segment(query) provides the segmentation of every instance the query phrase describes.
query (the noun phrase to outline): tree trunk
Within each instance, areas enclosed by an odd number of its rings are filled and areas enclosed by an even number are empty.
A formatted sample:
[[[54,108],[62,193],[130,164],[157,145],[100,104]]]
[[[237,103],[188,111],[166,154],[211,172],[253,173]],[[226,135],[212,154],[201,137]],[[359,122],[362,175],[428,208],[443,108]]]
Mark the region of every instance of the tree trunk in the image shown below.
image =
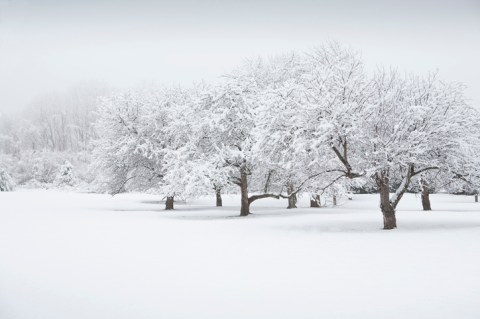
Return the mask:
[[[168,196],[166,200],[165,209],[166,210],[173,210],[174,208],[174,197],[172,196]]]
[[[380,207],[383,215],[384,223],[384,229],[388,230],[389,229],[393,229],[397,227],[396,222],[395,209],[390,201],[389,184],[389,178],[387,172],[382,172],[378,178],[377,176],[377,184],[379,188],[380,194]]]
[[[288,205],[287,209],[297,208],[296,204],[297,200],[296,192],[295,194],[294,192],[294,188],[293,183],[288,183],[287,189],[288,199]]]
[[[267,177],[264,188],[264,193],[268,193],[270,184],[271,178],[273,171],[274,170],[269,170],[268,175],[267,173]]]
[[[318,208],[321,207],[321,202],[320,195],[314,195],[316,196],[312,196],[310,200],[310,207],[314,208]]]
[[[430,211],[431,209],[431,205],[429,197],[429,189],[427,185],[425,184],[422,185],[422,190],[421,197],[423,209],[425,211]]]
[[[217,188],[215,189],[216,193],[216,207],[222,207],[222,201],[221,192],[221,188]]]
[[[240,178],[241,198],[241,207],[240,216],[247,216],[250,214],[249,210],[250,202],[249,204],[248,191],[248,187],[247,172],[246,174],[245,168],[241,168],[240,173]]]
[[[333,195],[333,206],[336,206],[337,204],[337,196],[335,195]]]
[[[478,202],[478,194],[476,194],[475,197],[475,202]]]
[[[297,208],[296,203],[297,203],[297,199],[296,194],[293,194],[288,197],[288,207],[287,207],[288,209]]]

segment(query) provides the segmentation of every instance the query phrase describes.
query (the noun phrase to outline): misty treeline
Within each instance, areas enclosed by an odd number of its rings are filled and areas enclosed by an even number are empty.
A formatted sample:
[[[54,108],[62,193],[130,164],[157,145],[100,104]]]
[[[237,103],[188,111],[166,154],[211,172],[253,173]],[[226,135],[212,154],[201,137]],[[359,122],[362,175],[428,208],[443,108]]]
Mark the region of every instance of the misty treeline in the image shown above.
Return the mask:
[[[77,85],[64,94],[50,94],[37,99],[18,114],[0,116],[1,130],[0,149],[6,154],[14,154],[25,150],[40,151],[44,150],[55,151],[84,151],[89,149],[90,142],[96,135],[92,125],[96,117],[95,111],[98,97],[105,95],[107,88],[104,84],[91,82]]]
[[[98,98],[112,91],[105,84],[97,82],[89,82],[76,85],[64,93],[53,93],[36,99],[24,109],[14,114],[0,114],[0,155],[1,165],[6,168],[17,184],[39,187],[56,182],[64,182],[62,175],[64,168],[73,163],[76,168],[78,180],[91,182],[93,178],[89,172],[88,167],[91,162],[91,141],[97,137],[94,123],[97,117],[96,111]]]
[[[476,193],[479,187],[480,123],[479,110],[465,103],[463,84],[441,82],[435,73],[427,76],[402,75],[394,70],[380,69],[372,73],[367,72],[358,53],[333,42],[306,52],[285,54],[267,59],[253,59],[225,75],[219,84],[200,83],[187,87],[166,87],[132,90],[102,97],[96,105],[95,122],[89,117],[89,144],[76,136],[74,143],[61,138],[52,139],[42,130],[43,147],[61,151],[68,149],[80,151],[93,149],[93,156],[89,170],[96,179],[97,190],[117,193],[136,190],[157,192],[166,198],[166,208],[172,210],[175,198],[188,198],[208,194],[216,195],[217,205],[221,205],[221,193],[241,193],[240,216],[247,216],[254,201],[264,198],[286,198],[288,208],[295,208],[298,194],[310,194],[312,206],[323,206],[327,196],[334,204],[340,197],[359,190],[373,190],[379,193],[385,229],[396,228],[395,210],[405,192],[412,190],[421,192],[425,209],[431,209],[427,194],[436,189]]]

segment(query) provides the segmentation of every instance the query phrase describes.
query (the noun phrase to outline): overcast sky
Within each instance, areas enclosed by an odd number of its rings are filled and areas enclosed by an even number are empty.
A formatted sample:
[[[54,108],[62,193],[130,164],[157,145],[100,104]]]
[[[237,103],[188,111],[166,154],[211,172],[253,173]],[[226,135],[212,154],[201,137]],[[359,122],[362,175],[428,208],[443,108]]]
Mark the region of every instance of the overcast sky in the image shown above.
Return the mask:
[[[329,1],[297,0],[293,1],[271,0],[216,1],[82,0],[0,0],[0,111],[17,110],[38,96],[67,89],[77,83],[94,80],[122,87],[134,86],[144,83],[187,83],[200,80],[213,81],[247,57],[264,56],[295,50],[303,50],[333,40],[360,50],[369,68],[380,66],[395,66],[402,71],[420,73],[438,69],[442,78],[451,81],[461,81],[468,85],[467,96],[475,105],[480,105],[480,0],[392,1],[367,1],[353,0]]]

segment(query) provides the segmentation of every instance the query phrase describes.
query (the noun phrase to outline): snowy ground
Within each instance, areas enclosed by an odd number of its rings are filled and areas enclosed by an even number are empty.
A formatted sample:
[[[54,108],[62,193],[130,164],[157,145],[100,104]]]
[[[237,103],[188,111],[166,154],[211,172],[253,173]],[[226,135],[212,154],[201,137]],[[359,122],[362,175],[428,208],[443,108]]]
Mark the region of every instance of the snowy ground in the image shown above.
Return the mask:
[[[190,205],[178,205],[174,212],[164,211],[155,196],[135,194],[116,196],[26,190],[0,194],[0,319],[149,318],[229,318],[390,318],[480,318],[480,204],[465,196],[431,195],[434,211],[426,213],[420,210],[420,198],[408,194],[398,209],[398,230],[383,231],[377,195],[362,195],[335,208],[285,210],[286,201],[262,200],[253,205],[255,215],[245,218],[232,217],[238,215],[237,199],[227,198],[223,209],[209,207],[214,199],[200,200]]]

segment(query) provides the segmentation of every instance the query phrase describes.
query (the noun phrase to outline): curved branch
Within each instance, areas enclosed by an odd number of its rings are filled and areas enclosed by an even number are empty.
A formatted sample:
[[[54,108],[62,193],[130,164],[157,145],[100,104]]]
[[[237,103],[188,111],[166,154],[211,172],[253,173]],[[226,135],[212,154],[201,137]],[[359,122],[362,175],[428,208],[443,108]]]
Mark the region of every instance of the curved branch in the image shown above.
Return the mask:
[[[248,198],[248,200],[249,204],[250,204],[255,201],[259,199],[266,198],[274,198],[279,199],[280,197],[285,198],[285,196],[278,194],[279,195],[271,194],[262,194],[260,195],[253,195]]]
[[[429,170],[437,169],[441,169],[440,168],[436,166],[431,166],[433,167],[427,167],[422,169],[418,171],[413,171],[411,175],[411,177],[412,177],[419,174]]]

